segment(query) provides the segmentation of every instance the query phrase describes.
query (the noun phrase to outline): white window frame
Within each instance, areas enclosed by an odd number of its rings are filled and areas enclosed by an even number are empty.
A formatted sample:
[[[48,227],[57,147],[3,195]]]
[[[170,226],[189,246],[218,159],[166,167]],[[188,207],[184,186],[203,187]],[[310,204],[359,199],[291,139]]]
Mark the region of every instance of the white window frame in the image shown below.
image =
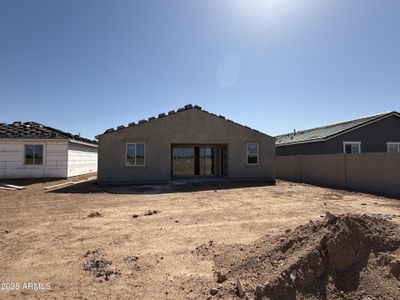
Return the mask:
[[[389,152],[389,145],[396,145],[397,147],[397,152],[390,152],[393,153],[399,153],[400,151],[400,142],[387,142],[387,152]]]
[[[350,154],[345,152],[346,148],[345,150],[347,144],[348,145],[357,145],[359,149],[359,152],[357,153],[350,153],[353,154],[360,154],[362,153],[361,146],[361,142],[359,141],[344,141],[343,144],[343,153],[346,154]]]
[[[256,142],[247,142],[246,145],[246,156],[245,158],[246,162],[246,166],[258,166],[259,164],[259,144]],[[249,144],[255,144],[257,147],[257,153],[256,155],[257,159],[257,163],[250,163],[248,162],[249,152],[248,148]],[[250,155],[253,156],[253,155],[254,154]]]
[[[146,143],[144,142],[127,142],[125,145],[125,166],[128,167],[145,167],[146,163]],[[144,164],[142,165],[137,165],[136,162],[136,145],[138,144],[143,144],[144,148]],[[135,163],[134,165],[128,164],[127,154],[128,146],[128,145],[132,145],[133,143],[135,146]]]
[[[31,142],[33,143],[24,143],[23,146],[23,165],[28,167],[43,167],[45,164],[45,154],[46,150],[45,145],[46,144],[40,143],[35,142],[37,143]],[[42,163],[40,164],[27,164],[26,161],[26,146],[36,146],[38,145],[42,146],[43,151],[42,156]]]

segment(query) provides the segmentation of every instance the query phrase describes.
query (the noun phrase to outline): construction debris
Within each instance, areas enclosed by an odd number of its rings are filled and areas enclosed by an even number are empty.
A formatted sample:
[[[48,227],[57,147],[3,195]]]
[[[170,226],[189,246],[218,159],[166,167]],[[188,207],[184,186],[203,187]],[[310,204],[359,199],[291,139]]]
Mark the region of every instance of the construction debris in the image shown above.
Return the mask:
[[[27,187],[21,186],[20,186],[9,184],[0,183],[0,189],[13,191],[18,190],[22,190],[26,188]]]
[[[51,191],[60,188],[74,185],[86,182],[91,181],[97,178],[95,177],[97,176],[92,176],[94,177],[90,177],[90,178],[78,181],[70,181],[58,184],[51,186],[44,187],[44,190],[47,191]]]

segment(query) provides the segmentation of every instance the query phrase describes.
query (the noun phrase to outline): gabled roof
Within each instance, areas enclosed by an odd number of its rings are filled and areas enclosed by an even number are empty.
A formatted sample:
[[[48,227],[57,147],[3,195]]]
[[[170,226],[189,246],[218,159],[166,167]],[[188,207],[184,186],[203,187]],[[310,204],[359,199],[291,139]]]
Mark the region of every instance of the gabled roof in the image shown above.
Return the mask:
[[[15,122],[10,124],[0,123],[0,139],[66,139],[79,142],[95,145],[97,145],[97,141],[84,138],[78,135],[74,135],[70,133],[66,132],[34,122]]]
[[[172,110],[167,113],[160,113],[157,117],[155,116],[149,117],[148,119],[144,119],[140,120],[136,123],[137,122],[132,122],[127,125],[128,126],[122,125],[116,127],[118,128],[113,128],[107,129],[104,133],[97,136],[95,137],[97,138],[102,135],[107,134],[121,130],[127,128],[134,126],[138,126],[145,123],[154,121],[154,120],[162,118],[167,118],[172,115],[174,115],[180,113],[184,111],[195,109],[201,111],[217,118],[219,118],[231,123],[259,133],[271,138],[271,136],[257,130],[241,124],[235,122],[231,120],[225,118],[224,116],[215,114],[202,109],[203,108],[197,105],[188,104],[183,107],[176,110]]]
[[[366,125],[389,116],[395,115],[400,117],[400,113],[393,111],[360,118],[347,121],[324,126],[311,129],[294,132],[282,135],[276,136],[276,146],[282,146],[294,144],[307,143],[318,142],[327,140],[336,136]]]

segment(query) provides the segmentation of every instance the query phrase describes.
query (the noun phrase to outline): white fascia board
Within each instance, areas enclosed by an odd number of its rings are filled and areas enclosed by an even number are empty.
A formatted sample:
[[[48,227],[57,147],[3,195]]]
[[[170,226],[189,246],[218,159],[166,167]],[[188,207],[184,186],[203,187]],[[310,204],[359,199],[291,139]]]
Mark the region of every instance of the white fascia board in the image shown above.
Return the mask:
[[[85,142],[81,141],[73,140],[75,139],[70,139],[69,142],[77,144],[89,146],[94,148],[98,148],[98,145]]]

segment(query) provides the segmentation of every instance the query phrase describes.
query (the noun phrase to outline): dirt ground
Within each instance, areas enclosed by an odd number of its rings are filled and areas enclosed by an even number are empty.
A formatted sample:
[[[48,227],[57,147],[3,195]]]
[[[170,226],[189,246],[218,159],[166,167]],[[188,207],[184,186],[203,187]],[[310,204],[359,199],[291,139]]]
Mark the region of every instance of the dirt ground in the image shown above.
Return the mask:
[[[43,188],[63,181],[40,182],[14,181],[15,184],[27,185],[27,189],[18,191],[0,190],[0,299],[20,298],[53,299],[67,298],[82,299],[102,299],[110,296],[121,299],[207,299],[210,295],[210,285],[215,285],[215,266],[212,259],[201,255],[195,250],[198,246],[211,243],[222,245],[249,244],[267,234],[274,236],[305,223],[322,219],[326,211],[336,214],[355,213],[385,216],[400,225],[400,200],[281,181],[273,186],[235,186],[223,183],[188,186],[123,187],[103,188],[91,182],[47,192]]]

